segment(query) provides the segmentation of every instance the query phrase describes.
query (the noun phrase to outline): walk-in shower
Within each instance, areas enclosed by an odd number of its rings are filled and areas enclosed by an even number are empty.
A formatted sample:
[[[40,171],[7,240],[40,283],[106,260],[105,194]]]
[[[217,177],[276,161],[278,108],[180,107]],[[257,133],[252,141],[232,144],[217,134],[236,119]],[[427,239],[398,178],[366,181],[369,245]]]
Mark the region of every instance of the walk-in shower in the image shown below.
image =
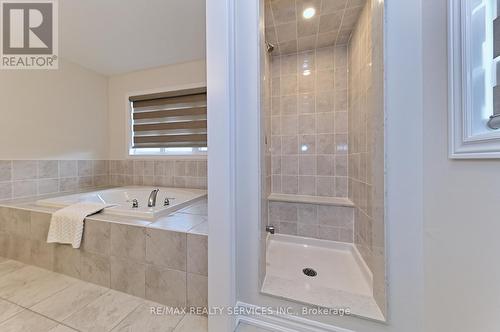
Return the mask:
[[[384,229],[384,137],[383,70],[383,2],[376,0],[265,0],[261,58],[262,78],[261,100],[262,150],[262,248],[261,277],[263,293],[310,305],[330,308],[347,307],[353,314],[384,321],[386,304]]]

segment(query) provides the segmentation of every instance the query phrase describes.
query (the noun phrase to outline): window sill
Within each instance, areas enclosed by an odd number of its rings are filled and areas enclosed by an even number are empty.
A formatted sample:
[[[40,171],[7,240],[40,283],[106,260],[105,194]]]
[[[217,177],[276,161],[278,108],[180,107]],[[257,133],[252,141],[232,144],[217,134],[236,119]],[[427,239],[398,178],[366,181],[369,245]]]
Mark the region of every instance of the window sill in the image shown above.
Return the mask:
[[[158,159],[165,160],[176,160],[183,159],[190,160],[188,159],[206,160],[208,156],[209,155],[205,152],[206,153],[200,153],[178,154],[157,154],[153,155],[147,154],[141,154],[127,155],[126,159],[151,159],[160,160]]]

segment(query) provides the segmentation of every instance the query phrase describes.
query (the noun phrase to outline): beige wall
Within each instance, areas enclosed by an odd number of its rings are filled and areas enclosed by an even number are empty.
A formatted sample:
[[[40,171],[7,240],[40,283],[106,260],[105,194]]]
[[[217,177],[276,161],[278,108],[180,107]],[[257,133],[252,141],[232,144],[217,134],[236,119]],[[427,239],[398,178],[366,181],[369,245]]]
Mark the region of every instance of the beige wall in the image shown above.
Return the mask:
[[[109,120],[108,127],[109,153],[108,155],[110,159],[122,159],[127,157],[127,123],[129,111],[126,105],[126,95],[131,94],[152,91],[156,91],[174,89],[186,85],[204,83],[206,82],[206,69],[205,60],[195,61],[125,74],[110,77],[108,86],[109,98],[108,108]]]
[[[206,80],[205,60],[196,61],[140,71],[117,76],[106,77],[67,61],[61,61],[59,70],[49,71],[0,71],[0,101],[2,99],[0,129],[0,159],[6,160],[71,159],[122,159],[126,157],[127,121],[126,95],[130,93],[174,88],[191,84],[204,84]]]
[[[60,61],[60,70],[15,70],[11,71],[1,70],[0,75],[0,98],[1,102],[0,115],[0,159],[102,159],[107,157],[107,78],[103,76],[66,61]]]

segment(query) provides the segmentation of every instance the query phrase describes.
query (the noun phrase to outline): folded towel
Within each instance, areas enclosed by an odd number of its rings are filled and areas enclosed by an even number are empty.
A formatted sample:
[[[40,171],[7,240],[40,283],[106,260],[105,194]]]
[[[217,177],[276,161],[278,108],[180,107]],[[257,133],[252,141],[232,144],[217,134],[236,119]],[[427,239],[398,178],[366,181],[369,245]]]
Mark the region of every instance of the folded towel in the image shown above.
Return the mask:
[[[47,243],[56,243],[71,244],[73,248],[79,248],[83,234],[84,218],[98,212],[112,205],[100,203],[95,203],[84,202],[80,203],[74,204],[57,211],[52,216],[48,234]]]

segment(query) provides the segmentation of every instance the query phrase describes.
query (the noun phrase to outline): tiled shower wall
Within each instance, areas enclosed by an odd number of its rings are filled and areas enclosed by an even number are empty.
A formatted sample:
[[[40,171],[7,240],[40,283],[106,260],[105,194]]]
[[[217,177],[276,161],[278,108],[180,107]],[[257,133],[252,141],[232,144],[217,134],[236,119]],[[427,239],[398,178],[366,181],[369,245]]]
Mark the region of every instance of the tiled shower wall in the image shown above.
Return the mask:
[[[384,236],[384,124],[383,89],[383,32],[382,27],[383,17],[382,6],[376,1],[369,0],[364,8],[355,31],[351,39],[349,51],[349,197],[355,206],[354,242],[373,274],[374,284],[374,296],[380,308],[385,312],[385,259]]]
[[[316,204],[307,204],[288,202],[270,202],[269,207],[269,222],[276,227],[278,233],[282,234],[295,235],[325,240],[353,243],[354,215],[354,211],[352,207],[322,205]]]
[[[109,186],[140,185],[171,186],[186,188],[192,188],[207,189],[207,165],[206,160],[111,160],[13,160],[0,160],[0,200],[30,197],[40,195],[70,192],[85,189]]]
[[[347,166],[348,120],[347,111],[347,46],[343,46],[322,48],[286,55],[272,57],[271,69],[272,81],[272,100],[271,132],[272,152],[272,193],[278,193],[338,197],[348,197]]]

